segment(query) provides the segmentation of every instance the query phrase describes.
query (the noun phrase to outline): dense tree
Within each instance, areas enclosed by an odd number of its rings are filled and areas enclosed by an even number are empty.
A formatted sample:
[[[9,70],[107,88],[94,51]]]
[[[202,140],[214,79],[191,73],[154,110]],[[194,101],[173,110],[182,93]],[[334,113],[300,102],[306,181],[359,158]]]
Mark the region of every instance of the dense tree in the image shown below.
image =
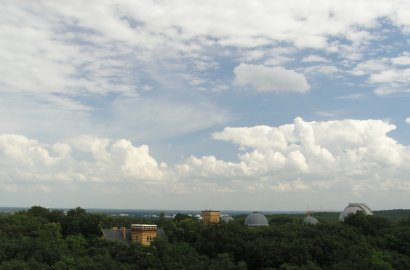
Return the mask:
[[[293,215],[280,215],[270,217],[270,227],[252,228],[243,226],[243,217],[227,224],[205,225],[199,221],[188,216],[179,215],[177,219],[167,219],[163,217],[149,222],[158,222],[168,235],[169,241],[156,238],[148,248],[138,244],[126,245],[120,242],[102,240],[100,236],[100,228],[123,224],[131,224],[137,221],[148,222],[134,217],[112,217],[95,213],[89,213],[81,208],[71,209],[65,214],[61,211],[34,206],[26,211],[22,211],[11,215],[0,215],[0,269],[229,269],[406,269],[410,269],[410,222],[408,218],[401,221],[375,216],[366,216],[359,214],[348,216],[344,223],[326,221],[330,215],[323,214],[324,219],[320,219],[321,223],[315,226],[302,225],[301,216]]]
[[[105,223],[108,218],[107,216],[100,214],[93,214],[88,213],[83,209],[77,206],[77,208],[69,210],[62,220],[61,223],[62,228],[62,232],[64,236],[76,234],[82,234],[87,237],[93,236],[94,237],[100,235],[101,231],[100,224]]]

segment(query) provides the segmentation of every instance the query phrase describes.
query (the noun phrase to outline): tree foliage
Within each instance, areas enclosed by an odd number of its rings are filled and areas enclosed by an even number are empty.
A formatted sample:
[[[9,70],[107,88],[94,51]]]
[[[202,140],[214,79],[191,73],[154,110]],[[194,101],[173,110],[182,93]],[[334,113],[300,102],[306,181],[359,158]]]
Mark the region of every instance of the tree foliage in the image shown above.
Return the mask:
[[[135,244],[129,246],[119,242],[105,240],[101,238],[101,227],[130,224],[136,220],[131,217],[114,217],[88,212],[81,208],[71,209],[67,213],[35,206],[28,210],[9,215],[0,216],[0,269],[313,269],[410,269],[410,223],[408,218],[401,220],[359,214],[348,216],[344,223],[332,222],[322,222],[317,226],[302,225],[301,218],[283,215],[270,217],[270,226],[261,228],[248,228],[243,225],[243,217],[227,224],[205,225],[199,221],[184,215],[177,215],[177,219],[167,219],[163,217],[155,221],[166,231],[169,240],[155,239],[148,248]]]

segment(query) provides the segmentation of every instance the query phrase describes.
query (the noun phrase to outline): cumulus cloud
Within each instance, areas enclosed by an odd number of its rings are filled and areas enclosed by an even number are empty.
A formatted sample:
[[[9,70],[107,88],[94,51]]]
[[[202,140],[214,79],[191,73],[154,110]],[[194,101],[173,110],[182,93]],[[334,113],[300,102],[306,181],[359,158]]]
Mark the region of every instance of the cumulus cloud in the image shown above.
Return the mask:
[[[405,119],[405,122],[410,125],[410,117],[409,117]]]
[[[124,139],[114,140],[86,135],[47,145],[20,135],[0,135],[0,186],[11,192],[24,189],[45,191],[64,186],[71,188],[80,188],[86,184],[101,187],[113,185],[120,189],[134,189],[141,192],[155,186],[156,192],[188,193],[196,191],[210,190],[218,192],[239,192],[271,190],[281,192],[318,190],[331,192],[343,190],[359,193],[365,190],[380,191],[397,191],[410,190],[410,184],[407,177],[410,171],[407,165],[410,160],[410,151],[408,146],[400,144],[387,134],[397,128],[389,123],[378,120],[338,120],[322,122],[307,122],[300,118],[296,118],[293,123],[275,127],[265,126],[226,128],[212,135],[217,140],[234,143],[239,146],[238,161],[228,161],[220,159],[213,155],[199,157],[191,156],[180,163],[170,165],[156,160],[151,154],[147,145],[134,146],[130,141]]]
[[[212,134],[215,139],[234,143],[239,146],[238,162],[229,162],[218,159],[214,156],[196,157],[190,157],[182,164],[176,166],[177,175],[182,178],[207,180],[208,179],[219,179],[221,185],[229,186],[232,190],[253,191],[261,191],[270,190],[281,192],[319,190],[332,192],[346,190],[357,193],[367,190],[378,191],[398,191],[409,190],[410,185],[406,177],[409,170],[406,165],[410,158],[410,151],[407,147],[398,143],[386,134],[395,129],[394,125],[378,120],[344,120],[321,122],[307,122],[300,118],[296,118],[293,124],[284,125],[276,127],[262,126],[235,128],[226,127],[223,131]]]
[[[254,87],[257,91],[264,92],[272,91],[275,92],[287,91],[292,92],[305,92],[309,90],[310,86],[303,74],[298,73],[293,70],[289,70],[282,67],[274,67],[272,68],[260,65],[246,64],[242,63],[233,70],[235,76],[234,83],[239,86],[249,86]]]
[[[239,154],[239,163],[230,163],[214,160],[212,164],[216,166],[227,167],[225,176],[232,179],[252,179],[252,181],[244,181],[243,185],[260,185],[262,180],[264,188],[276,186],[284,180],[291,181],[299,180],[306,188],[319,189],[338,189],[343,188],[357,191],[366,189],[379,190],[386,189],[397,190],[409,188],[406,178],[409,169],[405,165],[410,157],[410,152],[407,146],[401,145],[387,135],[391,131],[395,129],[394,125],[378,120],[345,120],[321,122],[306,122],[300,118],[296,118],[293,124],[285,125],[277,127],[261,126],[237,128],[226,128],[222,131],[214,134],[215,139],[232,142],[239,145],[243,152]],[[209,161],[211,157],[196,160],[195,165],[197,173],[209,170]],[[287,188],[293,186],[289,184]]]
[[[1,184],[18,187],[16,189],[31,189],[38,185],[47,186],[47,190],[56,186],[74,187],[86,183],[138,183],[143,187],[146,182],[155,183],[163,180],[165,163],[159,163],[150,155],[148,146],[144,145],[136,147],[130,142],[123,139],[115,141],[91,136],[83,136],[74,138],[69,142],[59,142],[49,146],[21,135],[0,135],[0,148]]]

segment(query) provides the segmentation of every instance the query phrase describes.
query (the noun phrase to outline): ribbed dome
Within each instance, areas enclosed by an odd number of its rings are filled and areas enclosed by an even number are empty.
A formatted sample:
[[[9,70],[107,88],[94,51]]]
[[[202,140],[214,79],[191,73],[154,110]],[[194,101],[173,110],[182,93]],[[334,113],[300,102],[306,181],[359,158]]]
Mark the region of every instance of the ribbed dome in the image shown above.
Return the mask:
[[[315,225],[319,223],[319,222],[316,218],[309,216],[307,217],[303,220],[303,222],[304,224]]]
[[[356,214],[357,211],[361,211],[364,215],[374,215],[370,208],[365,204],[363,203],[349,203],[349,204],[343,211],[339,216],[339,220],[342,222],[344,222],[345,218],[350,214]]]
[[[234,220],[235,219],[231,216],[227,214],[228,215],[224,215],[221,219],[221,221],[225,222],[226,224],[229,223],[229,222]]]
[[[245,220],[245,225],[248,226],[252,227],[261,226],[267,226],[269,225],[267,220],[265,216],[262,214],[258,212],[255,212],[251,214],[247,216],[247,217]]]

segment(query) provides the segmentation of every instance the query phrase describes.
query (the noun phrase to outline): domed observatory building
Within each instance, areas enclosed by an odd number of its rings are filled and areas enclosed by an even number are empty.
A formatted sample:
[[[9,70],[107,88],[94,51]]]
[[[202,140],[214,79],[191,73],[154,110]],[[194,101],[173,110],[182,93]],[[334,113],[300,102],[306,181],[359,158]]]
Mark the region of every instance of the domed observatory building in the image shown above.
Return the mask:
[[[247,226],[252,227],[269,226],[267,219],[264,215],[258,212],[253,212],[252,214],[248,215],[246,219],[244,224]]]
[[[310,225],[316,225],[320,222],[317,219],[311,216],[307,216],[303,221],[303,224]]]
[[[223,215],[221,218],[221,221],[225,223],[226,224],[227,224],[232,221],[234,220],[234,218],[228,214],[225,214],[227,215]]]
[[[303,224],[306,225],[316,225],[320,222],[315,218],[310,215],[315,212],[308,210],[306,213],[307,216],[306,217],[303,221]]]
[[[360,211],[365,215],[374,215],[372,211],[366,204],[362,203],[349,203],[349,204],[343,211],[339,216],[339,221],[344,222],[345,218],[350,214],[355,214],[359,211]]]

